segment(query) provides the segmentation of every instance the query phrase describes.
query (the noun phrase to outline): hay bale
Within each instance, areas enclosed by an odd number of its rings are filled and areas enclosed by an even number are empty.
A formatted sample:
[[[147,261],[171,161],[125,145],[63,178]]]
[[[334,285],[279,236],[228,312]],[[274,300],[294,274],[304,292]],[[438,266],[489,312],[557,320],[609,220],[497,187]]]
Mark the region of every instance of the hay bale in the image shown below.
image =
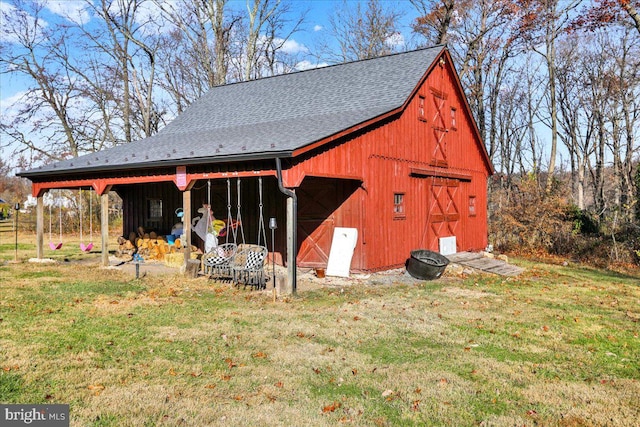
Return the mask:
[[[175,252],[173,253],[169,253],[164,256],[164,264],[170,267],[179,268],[183,266],[184,262],[184,252]],[[197,253],[192,252],[190,255],[191,259],[197,259],[198,257]]]

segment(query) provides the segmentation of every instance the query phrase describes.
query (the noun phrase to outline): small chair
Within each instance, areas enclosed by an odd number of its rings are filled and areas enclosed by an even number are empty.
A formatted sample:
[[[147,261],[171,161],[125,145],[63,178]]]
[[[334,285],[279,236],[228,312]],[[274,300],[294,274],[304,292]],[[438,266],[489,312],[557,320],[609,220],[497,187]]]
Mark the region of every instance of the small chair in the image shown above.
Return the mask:
[[[235,287],[241,284],[245,286],[252,286],[258,289],[262,289],[266,288],[266,282],[267,278],[264,271],[264,264],[268,254],[268,250],[266,247],[257,245],[243,245],[235,255],[231,264],[233,272],[233,280]]]
[[[216,279],[231,279],[233,276],[233,272],[231,266],[231,262],[238,251],[235,243],[225,243],[214,248],[202,256],[202,270],[203,274]]]

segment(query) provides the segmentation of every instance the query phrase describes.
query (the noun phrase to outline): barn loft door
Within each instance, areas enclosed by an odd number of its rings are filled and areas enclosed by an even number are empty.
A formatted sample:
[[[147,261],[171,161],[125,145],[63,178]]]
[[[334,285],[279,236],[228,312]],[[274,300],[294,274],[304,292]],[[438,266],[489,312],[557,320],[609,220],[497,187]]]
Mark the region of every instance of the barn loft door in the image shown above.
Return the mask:
[[[432,152],[431,163],[433,166],[446,167],[448,166],[447,153],[447,130],[444,113],[445,109],[446,94],[432,89],[431,93],[434,110],[434,116],[432,121],[433,139],[434,143]]]
[[[436,178],[432,178],[432,182],[429,196],[429,226],[428,235],[430,239],[427,246],[432,250],[438,250],[439,246],[439,238],[446,237],[457,236],[457,246],[461,245],[459,229],[460,215],[460,181],[454,179]]]

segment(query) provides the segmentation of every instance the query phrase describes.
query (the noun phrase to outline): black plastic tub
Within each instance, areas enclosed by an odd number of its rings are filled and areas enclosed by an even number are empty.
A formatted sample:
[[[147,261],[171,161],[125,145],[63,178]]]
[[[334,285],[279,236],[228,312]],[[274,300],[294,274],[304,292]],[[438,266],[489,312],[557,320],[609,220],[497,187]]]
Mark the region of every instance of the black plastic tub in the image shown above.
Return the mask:
[[[415,250],[411,252],[411,257],[407,260],[406,267],[407,271],[412,277],[423,280],[433,280],[440,277],[449,263],[449,260],[444,256],[436,252],[425,250]]]

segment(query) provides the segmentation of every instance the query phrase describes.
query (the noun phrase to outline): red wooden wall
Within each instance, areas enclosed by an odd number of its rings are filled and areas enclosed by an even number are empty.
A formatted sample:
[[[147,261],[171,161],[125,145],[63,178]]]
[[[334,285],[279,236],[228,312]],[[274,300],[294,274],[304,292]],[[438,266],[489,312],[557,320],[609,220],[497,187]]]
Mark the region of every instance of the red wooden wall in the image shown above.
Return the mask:
[[[438,237],[456,236],[458,251],[484,249],[487,244],[487,181],[491,168],[451,64],[437,62],[401,113],[358,133],[346,137],[310,155],[286,172],[288,183],[301,182],[298,192],[313,191],[315,177],[333,177],[337,181],[360,182],[348,192],[342,192],[342,201],[318,228],[322,233],[322,239],[314,240],[313,231],[305,230],[298,259],[301,266],[316,266],[326,261],[323,256],[314,257],[308,253],[329,253],[332,228],[336,226],[358,228],[359,238],[352,265],[353,270],[377,270],[402,266],[412,250],[422,248],[438,251]],[[403,212],[395,212],[394,194],[403,195]],[[327,197],[318,191],[317,198]],[[315,244],[317,248],[309,250]]]

